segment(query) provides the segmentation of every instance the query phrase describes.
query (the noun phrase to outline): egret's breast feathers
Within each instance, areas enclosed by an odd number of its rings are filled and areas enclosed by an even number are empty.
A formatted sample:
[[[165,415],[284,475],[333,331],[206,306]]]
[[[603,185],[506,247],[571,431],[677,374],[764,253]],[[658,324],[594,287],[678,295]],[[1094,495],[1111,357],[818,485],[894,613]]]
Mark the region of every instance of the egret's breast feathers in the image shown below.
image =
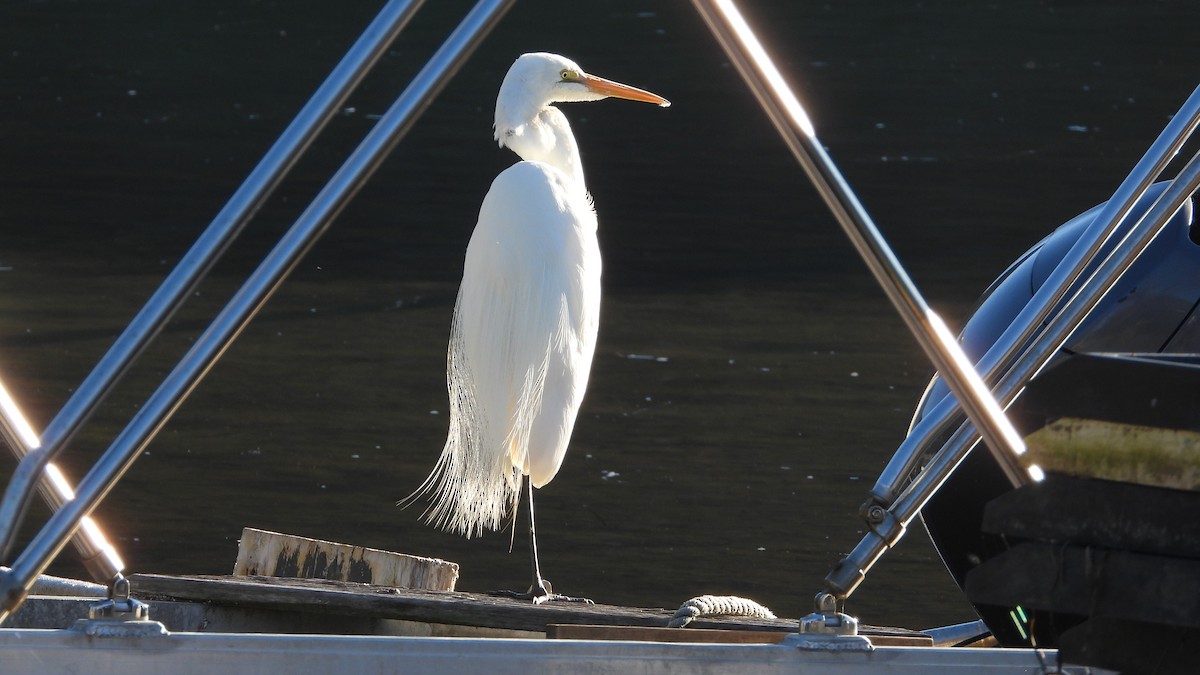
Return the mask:
[[[598,323],[600,258],[595,236],[596,220],[587,198],[567,176],[549,164],[523,161],[498,175],[484,200],[477,225],[468,246],[462,282],[455,311],[448,364],[451,429],[443,454],[435,502],[430,514],[440,525],[471,535],[485,528],[496,529],[519,496],[519,475],[528,472],[539,486],[552,478],[561,463],[587,379]]]

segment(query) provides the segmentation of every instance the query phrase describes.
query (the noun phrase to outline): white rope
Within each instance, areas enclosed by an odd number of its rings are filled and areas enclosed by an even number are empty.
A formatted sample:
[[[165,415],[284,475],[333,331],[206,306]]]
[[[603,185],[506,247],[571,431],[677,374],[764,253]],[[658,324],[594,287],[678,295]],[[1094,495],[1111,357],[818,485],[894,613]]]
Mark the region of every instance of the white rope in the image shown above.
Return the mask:
[[[711,616],[738,616],[775,619],[775,615],[766,607],[752,600],[735,596],[719,596],[706,595],[693,598],[683,603],[668,623],[669,628],[683,628],[697,618]]]

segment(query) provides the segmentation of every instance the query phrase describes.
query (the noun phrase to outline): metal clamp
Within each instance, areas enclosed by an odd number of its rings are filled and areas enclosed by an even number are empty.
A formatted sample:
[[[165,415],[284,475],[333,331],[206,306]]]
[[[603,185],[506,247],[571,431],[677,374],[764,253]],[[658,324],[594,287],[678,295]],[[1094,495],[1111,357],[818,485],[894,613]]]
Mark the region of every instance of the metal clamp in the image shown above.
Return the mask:
[[[850,636],[856,636],[858,632],[858,620],[854,617],[837,611],[838,600],[834,595],[827,592],[820,592],[815,597],[815,605],[816,611],[800,619],[800,634],[816,634]]]
[[[814,651],[870,651],[875,648],[867,637],[858,634],[858,619],[837,611],[838,599],[830,593],[822,592],[815,597],[816,611],[800,619],[799,632],[787,638],[783,643],[798,649]]]
[[[165,636],[169,633],[164,624],[150,619],[150,605],[130,597],[130,580],[119,574],[111,581],[108,598],[89,607],[87,619],[78,619],[71,629],[90,636],[111,637],[126,637]]]

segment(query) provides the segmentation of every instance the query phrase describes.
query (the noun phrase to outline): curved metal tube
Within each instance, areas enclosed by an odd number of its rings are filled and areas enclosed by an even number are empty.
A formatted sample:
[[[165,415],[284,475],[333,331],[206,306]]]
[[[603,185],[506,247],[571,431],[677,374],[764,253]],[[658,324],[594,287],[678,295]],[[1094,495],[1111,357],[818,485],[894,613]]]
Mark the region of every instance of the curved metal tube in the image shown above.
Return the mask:
[[[1095,222],[1106,222],[1101,228],[1094,227],[1069,250],[1065,258],[976,366],[990,382],[1002,378],[993,391],[1002,404],[1009,405],[1028,379],[1047,362],[1114,283],[1178,209],[1178,204],[1158,223],[1159,207],[1182,179],[1186,189],[1188,177],[1182,172],[1175,182],[1129,231],[1115,250],[1021,356],[1015,356],[1074,285],[1078,286],[1079,276],[1105,241],[1117,231],[1138,199],[1166,167],[1200,123],[1200,87],[1196,88],[1097,216]],[[953,396],[945,396],[916,423],[879,478],[863,511],[870,529],[856,547],[829,572],[824,586],[837,597],[848,597],[882,555],[902,537],[910,523],[980,439],[969,422],[964,424]],[[961,425],[916,479],[906,486],[902,484],[933,443],[957,425]],[[1084,311],[1078,308],[1085,295],[1096,297]],[[1194,187],[1178,200],[1181,205]]]
[[[108,540],[96,522],[89,517],[83,520],[79,532],[73,540],[85,567],[96,581],[107,581],[112,579],[124,569],[124,562],[115,548]],[[0,436],[11,450],[20,457],[41,445],[39,438],[4,385],[0,382]],[[54,510],[75,495],[70,484],[59,468],[54,463],[47,463],[38,490],[47,504]]]
[[[917,341],[950,387],[968,415],[981,430],[997,460],[1014,486],[1030,482],[1030,474],[1016,459],[1025,451],[1023,442],[971,365],[954,336],[927,304],[846,182],[815,136],[815,131],[804,110],[731,0],[692,0],[695,6],[820,194]]]
[[[0,577],[0,622],[19,605],[33,579],[41,573],[62,548],[79,523],[101,501],[212,366],[369,177],[476,46],[514,0],[481,0],[467,15],[370,132],[224,308],[76,488],[78,496],[53,515],[14,562],[10,574]]]
[[[1119,229],[1140,197],[1167,166],[1200,123],[1200,87],[1197,87],[1097,215],[1093,223],[1105,223],[1102,227],[1089,227],[1087,233],[1073,245],[1061,262],[1000,337],[977,363],[976,368],[986,382],[995,382],[1014,365],[1024,348],[1071,289],[1077,287],[1080,276],[1106,241]],[[932,443],[961,421],[955,399],[949,395],[938,402],[912,429],[876,482],[871,494],[878,504],[887,507],[904,487],[903,481],[911,474]]]
[[[68,444],[105,395],[152,340],[289,171],[349,95],[417,11],[425,0],[391,0],[379,13],[203,233],[46,428],[39,443],[20,443],[9,446],[23,458],[13,475],[0,506],[0,559],[8,556],[19,523],[28,506],[34,483],[45,475],[48,463]],[[102,563],[103,582],[113,577],[122,567],[118,559]],[[86,560],[96,555],[97,543],[78,538],[76,542]],[[55,488],[51,488],[60,498],[51,507],[58,508],[68,497]]]
[[[998,383],[995,392],[1002,404],[1008,405],[1017,397],[1024,386],[1052,357],[1130,266],[1161,231],[1187,199],[1200,187],[1200,153],[1196,153],[1168,187],[1066,305],[1058,317],[1037,336],[1023,357]],[[919,480],[910,484],[878,519],[854,550],[835,567],[824,580],[831,593],[842,598],[851,594],[877,560],[902,536],[906,528],[981,438],[968,420],[962,424],[924,469]]]
[[[1126,236],[1064,308],[1060,319],[1045,328],[1030,347],[1025,357],[1004,376],[996,387],[997,397],[1006,405],[1014,400],[1028,381],[1048,362],[1076,329],[1188,199],[1200,186],[1200,153],[1197,152],[1139,222],[1137,227]],[[951,439],[935,456],[926,469],[939,487],[979,439],[969,421],[962,424]],[[895,510],[906,522],[916,515],[936,490],[909,486],[895,502]]]

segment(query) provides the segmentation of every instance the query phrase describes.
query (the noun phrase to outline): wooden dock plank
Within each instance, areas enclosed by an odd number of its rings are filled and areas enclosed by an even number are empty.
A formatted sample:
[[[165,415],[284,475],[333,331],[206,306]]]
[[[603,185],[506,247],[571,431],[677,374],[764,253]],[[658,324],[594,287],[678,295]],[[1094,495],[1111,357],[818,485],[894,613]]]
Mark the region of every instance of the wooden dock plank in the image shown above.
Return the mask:
[[[673,628],[570,624],[553,624],[548,627],[547,638],[554,639],[609,640],[683,643],[750,644],[777,644],[783,641],[789,633],[771,630],[703,629],[698,630]],[[877,629],[868,629],[867,633],[875,646],[900,646],[933,647],[933,639],[928,635],[920,633],[894,632]]]
[[[357,583],[310,579],[290,579],[267,577],[207,576],[178,576],[151,574],[135,574],[130,577],[134,593],[139,597],[198,601],[249,607],[367,616],[442,624],[459,625],[546,633],[550,624],[578,624],[665,627],[675,610],[550,602],[539,605],[516,599],[460,591],[443,592],[383,587]],[[686,630],[700,629],[793,632],[798,628],[795,620],[740,617],[707,617],[695,620]],[[899,629],[862,627],[861,633],[874,636],[921,636],[916,632]]]
[[[206,576],[178,576],[134,573],[130,578],[135,595],[148,599],[184,600],[300,612],[316,612],[413,621],[434,624],[549,633],[555,624],[573,624],[654,628],[679,632],[689,640],[697,639],[690,633],[713,629],[759,633],[770,632],[782,635],[797,631],[798,625],[795,619],[767,619],[747,617],[707,617],[696,619],[685,629],[665,629],[675,610],[656,608],[636,608],[597,604],[553,602],[537,605],[518,599],[459,591],[446,592],[382,587],[358,583],[311,579],[293,579],[268,577]],[[912,630],[863,626],[859,630],[878,644],[916,646],[933,644],[927,635]]]
[[[371,548],[309,538],[246,527],[242,531],[234,572],[235,576],[265,576],[324,579],[367,583],[376,585],[446,591],[453,591],[459,575],[459,567],[456,563],[434,558],[416,556]]]
[[[652,642],[740,644],[776,644],[783,641],[790,633],[775,631],[729,630],[725,629],[698,630],[660,627],[645,627],[573,624],[553,624],[548,627],[547,637],[551,639],[641,641]]]
[[[193,600],[269,608],[338,613],[368,613],[372,616],[423,622],[545,632],[549,624],[585,623],[590,624],[615,623],[640,626],[665,626],[673,611],[664,609],[650,609],[554,602],[535,605],[527,601],[476,593],[431,591],[373,586],[365,584],[313,579],[285,579],[269,577],[203,576],[173,576],[136,573],[130,577],[135,594],[174,599]],[[718,627],[736,629],[792,631],[797,626],[794,621],[781,620],[717,619],[697,620],[698,627]]]

